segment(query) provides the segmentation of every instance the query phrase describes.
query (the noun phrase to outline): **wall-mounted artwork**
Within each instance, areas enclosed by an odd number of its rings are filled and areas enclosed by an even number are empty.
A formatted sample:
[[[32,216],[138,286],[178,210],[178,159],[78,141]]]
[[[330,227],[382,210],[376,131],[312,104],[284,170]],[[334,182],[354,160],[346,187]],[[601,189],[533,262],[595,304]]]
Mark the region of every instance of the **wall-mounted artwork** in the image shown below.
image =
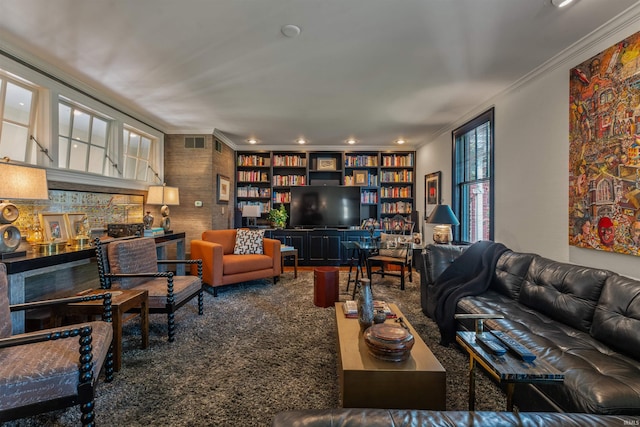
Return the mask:
[[[570,144],[569,167],[569,243],[573,246],[640,256],[640,33],[636,33],[570,70],[570,110],[569,133]]]

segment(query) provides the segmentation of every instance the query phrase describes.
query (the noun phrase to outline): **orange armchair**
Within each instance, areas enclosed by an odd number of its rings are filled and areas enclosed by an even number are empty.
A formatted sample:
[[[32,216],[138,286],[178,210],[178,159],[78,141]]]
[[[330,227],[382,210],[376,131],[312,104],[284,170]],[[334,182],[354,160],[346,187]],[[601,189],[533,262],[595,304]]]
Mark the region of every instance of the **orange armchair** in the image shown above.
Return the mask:
[[[272,277],[275,284],[281,273],[281,262],[280,241],[275,239],[263,238],[263,254],[246,254],[240,255],[234,254],[234,248],[236,241],[237,230],[232,229],[224,230],[207,230],[202,233],[202,240],[191,240],[191,259],[202,259],[203,265],[203,281],[205,289],[212,288],[214,296],[217,296],[217,287],[252,280]]]

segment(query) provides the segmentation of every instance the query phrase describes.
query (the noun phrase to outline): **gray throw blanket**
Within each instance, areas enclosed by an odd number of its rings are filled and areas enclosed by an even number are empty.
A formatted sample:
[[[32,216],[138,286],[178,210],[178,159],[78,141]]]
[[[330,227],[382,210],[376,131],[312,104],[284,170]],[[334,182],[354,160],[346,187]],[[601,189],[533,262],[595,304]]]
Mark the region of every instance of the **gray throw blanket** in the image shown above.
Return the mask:
[[[434,316],[440,330],[441,338],[440,344],[446,346],[455,339],[456,326],[454,317],[458,301],[463,297],[481,294],[487,290],[495,274],[495,270],[498,259],[508,249],[502,244],[489,241],[478,241],[465,250],[434,282],[436,306]]]

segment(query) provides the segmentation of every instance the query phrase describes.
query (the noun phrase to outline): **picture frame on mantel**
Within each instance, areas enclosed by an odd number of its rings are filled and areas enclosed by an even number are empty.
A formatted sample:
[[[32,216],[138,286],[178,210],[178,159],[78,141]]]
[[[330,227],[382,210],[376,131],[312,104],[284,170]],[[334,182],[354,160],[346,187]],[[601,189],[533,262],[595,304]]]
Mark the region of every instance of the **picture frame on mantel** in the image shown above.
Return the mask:
[[[48,242],[64,242],[68,240],[69,236],[64,213],[58,213],[46,212],[40,214],[39,217],[45,241]]]
[[[217,186],[218,204],[228,204],[230,199],[230,178],[219,174],[217,176]]]
[[[428,218],[435,206],[440,203],[441,197],[441,170],[433,173],[427,174],[425,176],[425,212],[424,217]]]

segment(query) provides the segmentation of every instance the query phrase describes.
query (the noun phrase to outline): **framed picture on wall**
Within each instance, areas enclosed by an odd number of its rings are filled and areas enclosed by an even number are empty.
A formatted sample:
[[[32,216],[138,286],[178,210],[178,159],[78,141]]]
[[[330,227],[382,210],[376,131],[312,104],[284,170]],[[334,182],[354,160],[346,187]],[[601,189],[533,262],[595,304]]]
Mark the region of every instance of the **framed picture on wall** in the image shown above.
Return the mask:
[[[429,216],[436,205],[440,203],[441,197],[441,170],[436,172],[425,175],[425,219]]]
[[[228,204],[230,199],[230,180],[228,177],[218,174],[217,177],[217,187],[218,203]]]

